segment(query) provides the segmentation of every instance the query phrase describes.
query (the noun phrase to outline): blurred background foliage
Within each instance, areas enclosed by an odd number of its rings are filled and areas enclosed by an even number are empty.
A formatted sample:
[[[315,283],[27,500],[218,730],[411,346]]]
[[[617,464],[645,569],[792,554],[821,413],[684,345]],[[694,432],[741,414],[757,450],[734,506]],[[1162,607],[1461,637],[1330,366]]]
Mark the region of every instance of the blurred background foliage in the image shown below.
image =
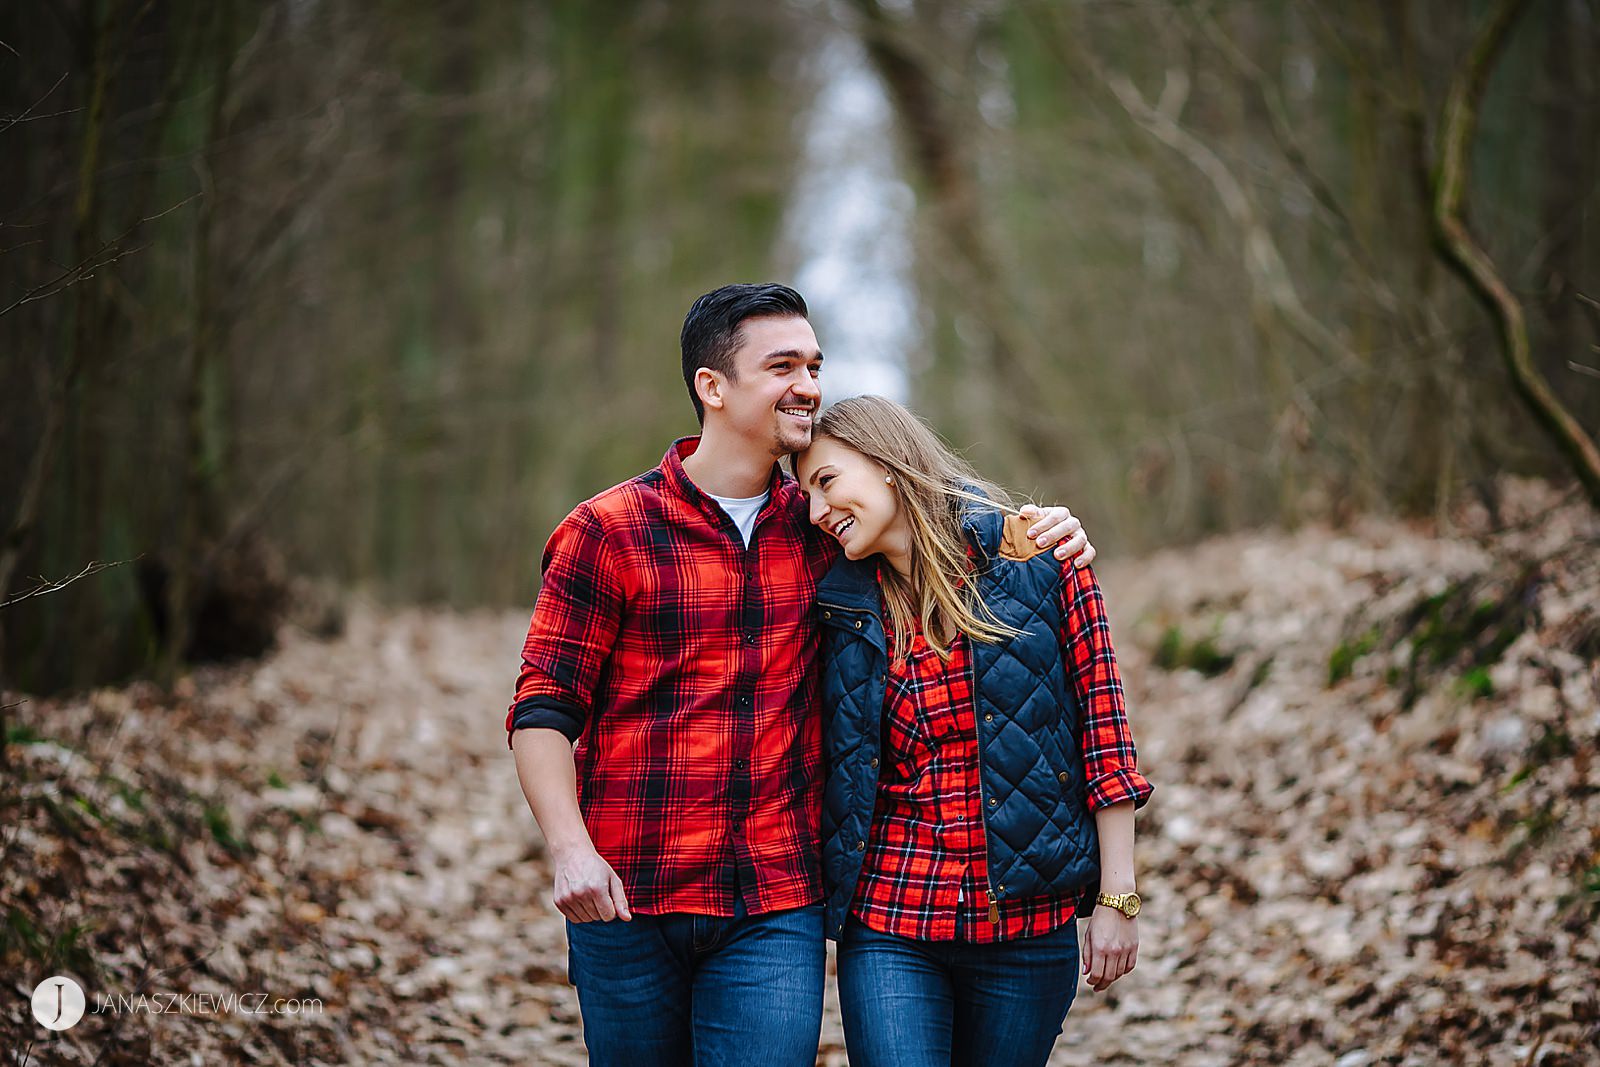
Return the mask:
[[[260,648],[303,575],[402,601],[458,606],[531,604],[543,539],[573,503],[648,466],[695,422],[678,374],[677,329],[693,297],[728,280],[794,280],[812,299],[832,398],[868,386],[906,398],[989,474],[1084,515],[1102,552],[1120,556],[1250,525],[1335,521],[1373,510],[1441,519],[1464,493],[1493,502],[1493,476],[1508,470],[1570,480],[1573,467],[1510,387],[1492,318],[1448,266],[1429,225],[1442,110],[1451,84],[1498,5],[1472,0],[895,0],[541,0],[535,3],[395,0],[22,0],[0,10],[0,591],[75,573],[92,560],[136,560],[0,612],[5,683],[48,691]],[[1600,1],[1528,0],[1517,7],[1488,73],[1469,163],[1468,223],[1526,315],[1534,363],[1579,426],[1600,427],[1600,268]]]

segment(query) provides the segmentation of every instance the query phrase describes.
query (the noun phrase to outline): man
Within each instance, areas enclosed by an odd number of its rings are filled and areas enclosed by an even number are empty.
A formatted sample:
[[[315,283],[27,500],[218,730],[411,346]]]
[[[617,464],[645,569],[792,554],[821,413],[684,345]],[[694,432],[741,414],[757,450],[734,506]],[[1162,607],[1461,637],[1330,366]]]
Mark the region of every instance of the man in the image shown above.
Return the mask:
[[[775,461],[807,447],[821,399],[818,377],[823,360],[801,295],[781,284],[724,286],[694,302],[681,336],[684,375],[703,433],[674,442],[660,466],[580,504],[556,529],[543,556],[542,578],[507,727],[522,788],[548,845],[557,907],[568,920],[570,976],[577,988],[591,1062],[598,1064],[813,1064],[820,1030],[825,959],[819,862],[821,755],[812,610],[816,586],[838,550],[808,524],[804,494]],[[1070,536],[1056,554],[1094,558],[1074,518],[1060,507],[1040,514],[1039,545]]]

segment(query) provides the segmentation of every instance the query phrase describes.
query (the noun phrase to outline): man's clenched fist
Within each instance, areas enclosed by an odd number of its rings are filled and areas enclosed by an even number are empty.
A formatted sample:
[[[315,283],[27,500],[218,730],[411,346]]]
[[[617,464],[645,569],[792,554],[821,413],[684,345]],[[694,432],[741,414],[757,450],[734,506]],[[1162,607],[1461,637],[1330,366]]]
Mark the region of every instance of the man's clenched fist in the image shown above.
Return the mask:
[[[630,922],[632,916],[621,881],[613,869],[593,848],[588,847],[554,855],[554,902],[559,911],[572,922],[610,921],[617,918]]]

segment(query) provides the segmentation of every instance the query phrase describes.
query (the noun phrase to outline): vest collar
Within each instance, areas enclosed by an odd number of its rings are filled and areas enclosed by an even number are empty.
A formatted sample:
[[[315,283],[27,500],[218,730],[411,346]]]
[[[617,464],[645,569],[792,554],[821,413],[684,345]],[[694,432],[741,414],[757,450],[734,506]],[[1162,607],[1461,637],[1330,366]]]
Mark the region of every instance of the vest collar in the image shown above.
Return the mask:
[[[861,610],[877,614],[880,602],[876,559],[854,560],[841,556],[818,583],[817,602],[849,610]]]
[[[994,560],[998,554],[1003,539],[1004,513],[996,507],[988,507],[969,501],[962,510],[961,524],[967,539],[985,562]],[[984,495],[977,486],[967,485],[965,489],[975,495]]]

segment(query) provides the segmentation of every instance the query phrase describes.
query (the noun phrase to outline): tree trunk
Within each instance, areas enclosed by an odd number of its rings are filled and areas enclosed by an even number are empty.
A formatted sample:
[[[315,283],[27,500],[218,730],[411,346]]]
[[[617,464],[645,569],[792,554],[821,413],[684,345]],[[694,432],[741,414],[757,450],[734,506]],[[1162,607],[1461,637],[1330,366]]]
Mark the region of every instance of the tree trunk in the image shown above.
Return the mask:
[[[940,102],[940,90],[924,64],[902,40],[878,0],[851,0],[861,22],[860,39],[882,81],[904,132],[917,177],[929,196],[939,233],[949,249],[956,290],[976,315],[987,334],[985,351],[975,352],[962,362],[974,364],[998,400],[994,410],[985,413],[991,421],[1003,414],[1022,449],[1021,466],[1032,479],[1047,470],[1059,449],[1059,440],[1042,427],[1051,399],[1047,376],[1041,373],[1041,356],[1023,330],[1019,316],[1005,296],[1004,273],[987,237],[977,182],[963,154],[951,119]]]
[[[1582,0],[1554,0],[1544,11],[1544,59],[1538,93],[1543,157],[1539,210],[1542,252],[1534,278],[1540,291],[1541,320],[1534,334],[1545,355],[1541,370],[1559,377],[1568,373],[1568,362],[1586,351],[1584,323],[1576,295],[1584,274],[1585,200],[1596,183],[1595,158],[1600,146],[1596,139],[1600,124],[1594,117],[1593,56],[1586,30],[1591,19],[1581,14]],[[1594,426],[1600,413],[1593,399],[1600,395],[1592,389],[1572,398],[1579,423]]]
[[[51,376],[40,439],[26,473],[17,509],[0,544],[0,600],[10,592],[16,569],[38,523],[45,489],[51,476],[64,431],[71,391],[84,367],[93,356],[100,313],[99,284],[87,278],[77,285],[73,339],[61,371]],[[89,84],[86,95],[73,226],[75,254],[80,265],[89,263],[99,254],[100,164],[111,63],[109,47],[119,0],[110,0],[99,17],[90,12],[85,52],[90,58]],[[9,726],[9,713],[0,708],[0,771],[9,766],[5,739]],[[0,669],[6,661],[5,623],[0,617]],[[4,690],[4,677],[0,674],[0,693]]]
[[[217,148],[223,136],[233,60],[233,0],[219,0],[215,8],[214,73],[205,140],[197,154],[196,167],[202,186],[193,247],[193,318],[181,409],[184,429],[184,470],[179,531],[166,591],[168,627],[160,668],[161,681],[170,686],[176,681],[192,638],[197,592],[204,579],[207,535],[215,532],[217,516],[216,465],[217,452],[208,429],[207,398],[213,374],[218,365],[217,295],[213,259],[213,234],[218,202],[216,175]]]
[[[1490,74],[1516,22],[1529,6],[1529,0],[1501,0],[1484,24],[1473,47],[1454,77],[1444,108],[1439,131],[1439,161],[1433,176],[1433,226],[1435,243],[1441,255],[1487,309],[1496,326],[1504,359],[1516,390],[1569,463],[1594,505],[1600,509],[1600,449],[1557,398],[1532,360],[1524,307],[1469,231],[1464,218],[1471,155],[1478,110]]]

